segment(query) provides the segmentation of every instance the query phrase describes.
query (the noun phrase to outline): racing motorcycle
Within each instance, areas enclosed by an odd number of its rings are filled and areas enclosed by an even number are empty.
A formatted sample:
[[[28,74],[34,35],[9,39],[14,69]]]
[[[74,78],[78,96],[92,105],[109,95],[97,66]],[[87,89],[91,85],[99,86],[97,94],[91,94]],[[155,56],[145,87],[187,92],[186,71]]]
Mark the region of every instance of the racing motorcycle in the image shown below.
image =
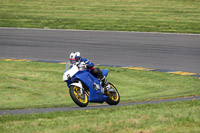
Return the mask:
[[[88,102],[102,103],[105,102],[109,104],[110,105],[117,105],[120,101],[120,97],[119,93],[114,85],[109,82],[108,81],[109,87],[110,88],[105,91],[104,87],[102,87],[102,84],[100,80],[95,77],[91,74],[89,69],[86,69],[86,65],[83,63],[82,62],[79,66],[75,65],[72,65],[68,63],[67,62],[65,71],[63,75],[63,81],[66,82],[69,89],[69,92],[72,99],[78,106],[82,107],[86,107],[88,104]],[[104,76],[106,77],[108,74],[108,69],[103,69],[105,70],[101,70]]]

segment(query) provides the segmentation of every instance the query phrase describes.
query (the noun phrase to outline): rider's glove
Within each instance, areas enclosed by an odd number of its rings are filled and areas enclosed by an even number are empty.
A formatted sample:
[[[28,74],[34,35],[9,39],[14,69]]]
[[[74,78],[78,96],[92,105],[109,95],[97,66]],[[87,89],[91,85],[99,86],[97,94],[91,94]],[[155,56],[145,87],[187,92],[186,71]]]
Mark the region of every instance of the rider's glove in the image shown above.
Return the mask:
[[[88,67],[89,69],[89,64],[85,64],[87,69]]]
[[[87,68],[86,64],[85,64],[82,63],[77,66],[82,69],[86,69]]]

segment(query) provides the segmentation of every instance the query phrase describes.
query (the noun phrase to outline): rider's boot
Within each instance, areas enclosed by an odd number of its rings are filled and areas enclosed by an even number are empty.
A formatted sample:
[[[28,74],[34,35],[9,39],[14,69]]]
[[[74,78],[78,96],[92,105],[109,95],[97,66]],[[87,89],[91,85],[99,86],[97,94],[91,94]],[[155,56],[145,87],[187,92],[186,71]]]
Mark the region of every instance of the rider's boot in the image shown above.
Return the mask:
[[[102,82],[102,87],[104,88],[104,92],[105,94],[108,90],[109,88],[110,90],[110,86],[105,77],[104,76],[101,80]]]

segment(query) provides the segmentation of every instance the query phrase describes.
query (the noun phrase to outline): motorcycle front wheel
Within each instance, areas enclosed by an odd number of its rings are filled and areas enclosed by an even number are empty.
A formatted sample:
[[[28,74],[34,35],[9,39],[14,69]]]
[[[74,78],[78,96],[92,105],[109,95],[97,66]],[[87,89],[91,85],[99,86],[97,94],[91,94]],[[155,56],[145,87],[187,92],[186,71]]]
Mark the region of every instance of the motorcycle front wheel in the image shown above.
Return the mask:
[[[80,88],[76,86],[70,86],[69,88],[69,92],[72,99],[78,106],[82,107],[86,107],[88,104],[88,98],[86,94],[84,93],[85,94],[81,94]]]
[[[108,99],[105,101],[110,105],[117,105],[120,101],[120,97],[119,93],[116,88],[113,84],[109,83],[110,87],[114,89],[116,92],[115,93],[111,92],[107,92]]]

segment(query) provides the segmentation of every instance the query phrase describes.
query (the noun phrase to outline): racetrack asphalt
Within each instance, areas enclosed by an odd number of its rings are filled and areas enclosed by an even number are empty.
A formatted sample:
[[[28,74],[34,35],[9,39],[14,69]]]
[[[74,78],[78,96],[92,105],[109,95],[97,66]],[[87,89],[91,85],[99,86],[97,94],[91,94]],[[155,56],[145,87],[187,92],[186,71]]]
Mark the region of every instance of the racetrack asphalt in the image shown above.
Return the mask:
[[[183,101],[200,100],[200,96],[194,96],[190,97],[179,98],[171,99],[158,100],[150,101],[135,102],[131,103],[121,103],[117,105],[104,105],[106,104],[92,106],[82,107],[77,107],[79,106],[73,107],[65,107],[49,108],[33,109],[25,109],[9,110],[0,110],[0,115],[12,115],[27,114],[38,113],[55,112],[64,112],[69,111],[84,110],[99,109],[104,108],[108,108],[124,106],[136,105],[143,104],[155,104],[167,102],[172,102]]]
[[[0,28],[0,57],[3,58],[35,59],[46,60],[51,60],[64,61],[68,60],[70,52],[75,51],[80,51],[83,57],[87,58],[96,64],[105,64],[114,65],[133,66],[151,68],[174,70],[179,70],[194,73],[200,73],[200,34],[177,34],[161,33],[127,32],[101,31],[90,31],[68,30],[55,30],[33,29],[4,28]]]

